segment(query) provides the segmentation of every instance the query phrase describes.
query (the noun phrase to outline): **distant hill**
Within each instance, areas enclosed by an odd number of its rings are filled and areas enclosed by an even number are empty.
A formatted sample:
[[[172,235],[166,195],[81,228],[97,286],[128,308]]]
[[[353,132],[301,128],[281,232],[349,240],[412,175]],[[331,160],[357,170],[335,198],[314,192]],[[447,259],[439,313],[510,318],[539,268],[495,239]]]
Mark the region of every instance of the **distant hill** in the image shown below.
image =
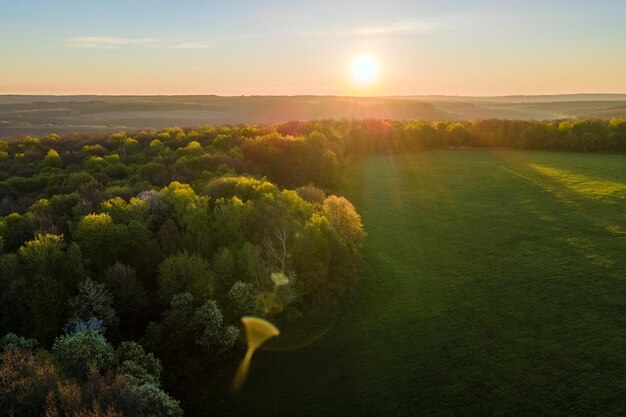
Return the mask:
[[[0,137],[31,135],[45,135],[49,133],[70,133],[103,132],[125,130],[158,129],[173,126],[189,127],[209,124],[276,123],[294,120],[347,119],[379,118],[388,119],[437,121],[486,119],[490,118],[528,120],[541,120],[571,118],[599,118],[626,117],[626,94],[575,94],[567,95],[485,97],[435,96],[363,97],[319,96],[245,96],[235,97],[213,96],[30,96],[10,95],[0,96]]]
[[[557,102],[588,101],[626,101],[626,94],[611,94],[605,93],[601,94],[585,93],[577,94],[534,95],[520,95],[498,96],[454,96],[436,95],[414,96],[398,96],[398,98],[410,98],[433,102],[446,101],[461,101],[501,103],[534,103]]]

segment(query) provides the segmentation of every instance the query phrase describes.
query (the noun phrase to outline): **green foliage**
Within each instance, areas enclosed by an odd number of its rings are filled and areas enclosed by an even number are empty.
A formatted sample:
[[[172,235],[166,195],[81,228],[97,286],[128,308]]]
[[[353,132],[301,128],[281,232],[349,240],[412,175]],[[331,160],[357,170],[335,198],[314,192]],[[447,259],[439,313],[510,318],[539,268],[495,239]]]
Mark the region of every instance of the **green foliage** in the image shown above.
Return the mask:
[[[26,136],[18,140],[17,145],[18,149],[23,152],[28,150],[35,151],[41,148],[41,141],[39,138],[28,136]]]
[[[237,253],[236,260],[237,272],[245,281],[258,283],[261,287],[261,277],[265,275],[269,272],[263,260],[262,251],[260,247],[249,242],[245,242]]]
[[[295,190],[302,199],[308,202],[322,204],[326,197],[324,191],[312,185],[307,185],[305,186],[299,187]]]
[[[179,254],[170,256],[163,261],[159,267],[159,294],[160,300],[164,303],[168,303],[175,294],[186,292],[199,299],[207,299],[212,297],[214,289],[214,282],[215,278],[208,261],[197,255],[184,252]]]
[[[114,223],[112,216],[108,213],[90,214],[80,220],[73,234],[76,241],[82,249],[86,259],[89,263],[92,271],[97,272],[101,271],[107,266],[118,260],[135,267],[149,272],[154,270],[153,260],[158,254],[157,244],[153,239],[147,223],[149,219],[141,218],[141,212],[145,213],[146,207],[143,201],[136,199],[132,199],[130,205],[124,202],[118,203],[122,199],[112,199],[103,204],[104,208],[112,213],[120,221],[129,223],[123,224]]]
[[[363,225],[360,217],[353,205],[348,200],[343,197],[339,197],[332,195],[324,200],[323,206],[324,214],[328,219],[330,223],[337,231],[340,237],[350,245],[358,246],[361,245],[365,237],[365,233],[363,229]]]
[[[92,330],[85,330],[72,334],[62,335],[56,339],[52,348],[52,352],[55,358],[58,362],[62,370],[67,376],[81,380],[85,380],[90,369],[94,369],[99,372],[102,372],[113,367],[117,360],[114,348],[107,341],[104,336],[97,332]]]
[[[103,211],[110,215],[113,221],[117,224],[129,224],[132,220],[141,223],[149,223],[149,204],[144,200],[136,198],[131,198],[129,202],[120,197],[116,197],[105,201],[102,204]]]
[[[217,199],[214,209],[214,222],[216,226],[213,232],[215,236],[215,240],[223,244],[228,243],[236,243],[240,242],[245,238],[244,233],[246,226],[250,219],[252,208],[250,204],[244,204],[242,200],[237,197],[232,197],[227,200],[223,198]]]
[[[143,330],[144,324],[148,315],[149,301],[149,295],[137,278],[135,270],[118,262],[105,269],[102,277],[102,281],[113,297],[112,306],[119,317],[121,323],[124,325],[122,330],[127,330],[130,334],[135,335]]]
[[[119,249],[119,242],[122,232],[119,226],[114,224],[111,215],[104,213],[98,214],[90,214],[82,218],[79,222],[74,233],[74,239],[79,244],[86,259],[91,265],[91,269],[95,271],[101,270],[109,264],[113,263],[117,256]]]
[[[107,412],[129,415],[178,415],[180,406],[160,389],[161,363],[134,341],[140,340],[163,361],[167,386],[204,371],[218,371],[222,360],[234,346],[238,336],[237,321],[241,315],[272,312],[277,319],[297,325],[299,316],[337,303],[353,284],[352,275],[357,261],[358,219],[345,201],[332,211],[324,190],[338,185],[347,153],[348,127],[296,124],[284,126],[208,126],[193,130],[173,128],[159,132],[117,133],[109,136],[26,138],[1,145],[4,156],[0,178],[0,314],[0,334],[11,332],[38,339],[44,349],[53,344],[52,354],[59,364],[52,371],[55,388],[48,388],[47,414],[72,415],[78,410],[96,415]],[[101,333],[107,328],[106,337],[115,343],[125,340],[116,351]],[[270,277],[285,277],[278,286]],[[284,188],[307,185],[295,192]]]
[[[259,310],[257,302],[258,291],[254,285],[246,282],[236,281],[228,292],[228,298],[236,316],[245,316],[250,315],[255,316],[259,314]]]
[[[12,213],[0,220],[0,234],[3,239],[3,251],[8,252],[12,252],[16,250],[26,242],[32,238],[34,234],[34,230],[35,226],[33,217],[29,215],[21,215],[17,213]]]
[[[27,242],[19,249],[18,254],[20,261],[25,268],[25,272],[30,274],[55,275],[60,271],[60,265],[63,263],[65,255],[63,251],[64,242],[63,241],[63,236],[59,235],[45,234],[39,234],[32,240]]]
[[[63,162],[58,152],[53,149],[50,149],[47,153],[44,159],[44,165],[45,167],[54,168],[61,168],[63,164]]]
[[[81,148],[81,152],[87,155],[103,156],[107,154],[108,150],[100,144],[95,144],[97,145],[85,145]]]
[[[202,300],[196,300],[190,293],[183,293],[173,296],[170,305],[159,322],[152,322],[148,327],[142,343],[156,353],[163,361],[171,379],[176,380],[187,378],[191,374],[195,374],[201,367],[206,366],[220,359],[234,346],[239,332],[236,327],[226,325],[221,311],[215,301],[209,300],[201,304]]]
[[[21,282],[17,285],[23,286],[26,290],[23,292],[31,299],[23,305],[27,310],[28,334],[45,343],[49,343],[60,330],[67,316],[67,307],[65,301],[68,297],[68,292],[60,282],[50,277],[38,275],[27,283]]]
[[[145,417],[183,417],[183,412],[178,402],[172,398],[157,386],[151,383],[139,383],[132,381],[126,381],[113,391],[115,408],[124,416]]]
[[[121,368],[124,373],[132,376],[144,382],[154,384],[158,387],[162,371],[162,367],[159,360],[151,353],[146,353],[142,346],[135,342],[122,342],[117,350],[117,357]]]
[[[81,256],[74,243],[66,249],[61,235],[39,234],[34,240],[26,242],[16,253],[0,257],[0,286],[3,290],[0,299],[0,306],[2,313],[0,322],[4,328],[34,337],[46,344],[54,339],[67,317],[66,305],[69,294],[77,283],[84,275]]]
[[[162,190],[164,203],[173,208],[177,222],[181,227],[183,232],[182,241],[183,246],[187,251],[199,253],[207,257],[211,256],[212,242],[212,233],[208,199],[207,197],[197,195],[190,185],[177,182],[173,182]]]
[[[139,168],[138,173],[142,178],[149,181],[153,184],[160,185],[162,186],[168,184],[170,177],[168,167],[163,163],[152,161],[143,165]]]
[[[122,179],[128,176],[131,170],[124,164],[119,162],[115,162],[108,165],[103,169],[104,173],[109,177],[115,179]]]
[[[17,348],[25,350],[33,350],[37,345],[37,341],[34,339],[28,339],[17,335],[13,333],[9,332],[4,336],[0,340],[0,351],[12,348]]]
[[[224,327],[222,312],[215,301],[211,300],[206,302],[195,311],[191,324],[194,328],[196,336],[195,342],[213,354],[220,354],[228,350],[233,347],[237,339],[239,332],[238,328],[231,326]]]
[[[222,286],[230,284],[232,282],[235,272],[235,264],[233,255],[228,247],[223,247],[217,251],[213,257],[211,264],[211,268],[214,272],[216,276],[216,282]]]
[[[105,329],[115,328],[118,324],[118,317],[116,311],[112,308],[113,301],[113,297],[109,290],[107,290],[104,284],[100,284],[88,278],[78,285],[78,294],[69,300],[74,320],[86,321],[93,317],[101,320]]]
[[[78,191],[82,193],[88,192],[91,189],[98,187],[98,182],[92,175],[84,171],[80,171],[71,173],[67,176],[64,183],[63,182],[62,190],[67,193],[70,193]]]
[[[336,239],[336,232],[330,224],[329,220],[325,216],[315,213],[311,217],[306,223],[303,232],[299,237],[296,243],[295,253],[298,261],[294,265],[299,281],[300,291],[304,294],[310,294],[320,290],[327,290],[332,291],[332,288],[341,281],[329,281],[328,277],[332,252],[332,240]]]

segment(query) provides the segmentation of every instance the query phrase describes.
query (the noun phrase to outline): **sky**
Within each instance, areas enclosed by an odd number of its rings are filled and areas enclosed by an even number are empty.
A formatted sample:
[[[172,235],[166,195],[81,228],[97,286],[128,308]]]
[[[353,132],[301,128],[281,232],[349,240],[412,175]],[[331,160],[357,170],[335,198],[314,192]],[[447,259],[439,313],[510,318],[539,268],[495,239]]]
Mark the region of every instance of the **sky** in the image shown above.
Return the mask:
[[[270,0],[266,1],[126,0],[64,0],[52,1],[0,0],[0,94],[207,94],[230,95],[471,95],[480,96],[526,94],[594,93],[626,93],[626,1],[622,0],[524,0],[432,0],[428,1],[370,0]],[[365,54],[377,62],[376,78],[366,85],[356,82],[350,71],[354,59]]]

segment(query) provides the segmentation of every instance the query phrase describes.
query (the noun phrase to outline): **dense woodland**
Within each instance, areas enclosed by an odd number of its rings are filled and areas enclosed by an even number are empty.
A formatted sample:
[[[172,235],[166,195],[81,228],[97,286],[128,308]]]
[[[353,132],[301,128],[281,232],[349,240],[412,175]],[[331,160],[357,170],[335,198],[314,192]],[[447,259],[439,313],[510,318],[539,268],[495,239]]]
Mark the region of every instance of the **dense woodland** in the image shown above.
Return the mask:
[[[352,155],[457,147],[487,147],[602,152],[626,152],[626,120],[616,119],[609,121],[568,121],[540,122],[494,120],[436,123],[373,120],[353,121],[295,122],[269,126],[225,126],[102,135],[25,137],[0,143],[0,336],[0,413],[11,416],[182,416],[181,405],[168,393],[199,373],[223,374],[222,366],[242,351],[239,318],[245,314],[265,317],[284,328],[303,326],[320,314],[335,311],[355,292],[359,274],[359,253],[365,234],[358,214],[349,201],[333,194],[340,189],[342,168]]]

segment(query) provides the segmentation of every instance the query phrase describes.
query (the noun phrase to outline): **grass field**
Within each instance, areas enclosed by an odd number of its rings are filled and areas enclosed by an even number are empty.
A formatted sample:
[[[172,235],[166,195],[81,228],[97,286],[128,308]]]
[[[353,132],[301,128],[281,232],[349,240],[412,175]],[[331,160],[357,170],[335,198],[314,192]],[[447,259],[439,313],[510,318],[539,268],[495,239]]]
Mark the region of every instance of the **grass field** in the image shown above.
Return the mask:
[[[286,352],[259,352],[253,361],[250,382],[238,396],[204,406],[227,415],[302,416],[617,416],[626,415],[626,156],[467,150],[370,157],[352,161],[344,191],[362,215],[368,236],[365,252],[365,275],[360,297],[320,340],[305,348]]]

